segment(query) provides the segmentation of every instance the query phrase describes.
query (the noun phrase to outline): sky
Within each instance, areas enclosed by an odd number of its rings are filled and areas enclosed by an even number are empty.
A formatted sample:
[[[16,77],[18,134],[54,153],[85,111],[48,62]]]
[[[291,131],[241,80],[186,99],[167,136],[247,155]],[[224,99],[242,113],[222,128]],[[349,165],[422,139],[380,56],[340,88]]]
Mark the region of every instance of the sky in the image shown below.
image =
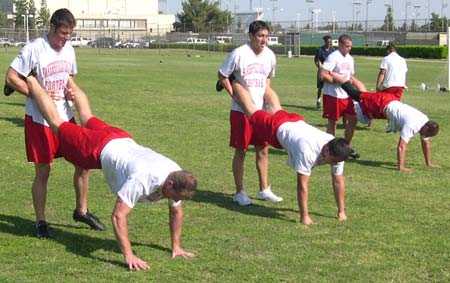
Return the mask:
[[[250,2],[253,10],[262,6],[265,20],[277,22],[282,21],[309,21],[309,11],[313,9],[319,9],[318,17],[318,21],[332,21],[334,13],[336,21],[351,21],[354,19],[358,21],[373,20],[384,20],[387,9],[386,4],[393,5],[394,16],[394,20],[401,19],[427,19],[432,12],[442,16],[442,6],[444,16],[449,17],[450,7],[450,0],[345,0],[217,0],[221,4],[221,8],[233,12],[250,12]],[[166,13],[176,14],[182,11],[181,0],[159,0],[160,10]],[[216,0],[209,0],[212,2]]]

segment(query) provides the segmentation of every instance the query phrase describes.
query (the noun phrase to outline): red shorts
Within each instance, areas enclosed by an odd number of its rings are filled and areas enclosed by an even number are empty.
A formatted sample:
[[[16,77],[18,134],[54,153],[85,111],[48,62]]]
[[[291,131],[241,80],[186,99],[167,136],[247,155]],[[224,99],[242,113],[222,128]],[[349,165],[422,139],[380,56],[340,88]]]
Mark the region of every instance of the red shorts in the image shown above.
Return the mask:
[[[54,158],[58,158],[62,156],[60,150],[60,145],[58,137],[54,134],[50,128],[44,125],[37,123],[33,121],[31,116],[25,114],[25,123],[24,127],[25,131],[25,142],[27,158],[28,162],[41,163],[49,164],[53,162]],[[76,124],[75,119],[71,119],[70,123]]]
[[[279,142],[277,138],[277,130],[283,123],[288,122],[294,122],[299,121],[305,119],[303,117],[295,113],[290,113],[283,110],[278,111],[272,115],[262,110],[258,110],[249,118],[250,122],[253,127],[255,134],[259,139],[264,140],[268,140],[269,144],[276,148],[283,149]]]
[[[362,92],[360,95],[360,101],[359,103],[364,114],[371,119],[386,119],[386,118],[383,112],[384,108],[392,101],[399,101],[400,99],[396,94],[384,92],[371,93],[367,92]]]
[[[114,127],[95,117],[93,117],[87,121],[86,127],[81,127],[67,122],[60,125],[58,129],[58,135],[60,142],[60,148],[62,156],[71,163],[79,167],[86,169],[97,169],[101,168],[100,155],[105,145],[111,140],[119,138],[131,138],[131,135],[122,129]]]
[[[383,90],[382,92],[387,93],[393,94],[399,98],[397,99],[401,99],[401,98],[403,91],[404,88],[402,87],[390,87],[388,88]]]
[[[230,115],[230,144],[229,142],[230,147],[241,149],[248,149],[249,145],[262,146],[268,146],[268,141],[260,138],[261,136],[257,137],[252,133],[254,132],[252,126],[251,126],[248,118],[242,112],[231,110]]]
[[[356,115],[353,101],[350,97],[343,99],[338,98],[328,95],[323,95],[323,113],[322,117],[326,119],[337,121],[345,114],[350,115]]]

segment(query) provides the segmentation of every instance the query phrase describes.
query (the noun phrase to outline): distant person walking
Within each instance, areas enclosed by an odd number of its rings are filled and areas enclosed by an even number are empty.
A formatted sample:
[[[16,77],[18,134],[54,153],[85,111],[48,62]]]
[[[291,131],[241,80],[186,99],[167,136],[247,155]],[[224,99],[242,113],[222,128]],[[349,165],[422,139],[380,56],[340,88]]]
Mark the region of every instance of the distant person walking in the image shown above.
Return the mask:
[[[406,88],[406,74],[408,70],[406,60],[397,53],[396,47],[394,43],[389,43],[386,49],[386,56],[382,60],[379,73],[377,78],[376,89],[378,91],[386,92],[394,94],[401,98],[403,90]]]
[[[321,105],[321,97],[322,91],[324,84],[323,80],[320,77],[320,71],[325,60],[328,56],[328,55],[334,51],[335,51],[335,49],[332,45],[332,38],[328,35],[323,36],[324,45],[322,46],[318,49],[314,58],[314,62],[317,68],[317,96],[316,105],[317,109],[320,109]]]

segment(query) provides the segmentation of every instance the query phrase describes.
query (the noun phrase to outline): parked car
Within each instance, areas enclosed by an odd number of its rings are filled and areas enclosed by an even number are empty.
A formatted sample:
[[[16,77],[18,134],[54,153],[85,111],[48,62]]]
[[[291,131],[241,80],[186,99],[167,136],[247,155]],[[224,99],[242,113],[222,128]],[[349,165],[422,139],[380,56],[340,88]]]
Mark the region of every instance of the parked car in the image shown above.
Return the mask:
[[[72,37],[71,40],[71,45],[74,47],[84,47],[88,46],[89,39],[81,37]]]
[[[98,38],[92,41],[88,42],[88,46],[100,48],[111,48],[115,47],[115,42],[113,38],[109,38],[105,37],[103,38]]]
[[[120,44],[120,48],[141,48],[141,44],[139,42],[133,41],[125,41]]]
[[[28,43],[26,42],[18,41],[16,42],[15,43],[14,41],[13,46],[19,47],[23,47]]]
[[[11,41],[7,38],[0,38],[0,46],[8,47],[13,45],[12,44]]]

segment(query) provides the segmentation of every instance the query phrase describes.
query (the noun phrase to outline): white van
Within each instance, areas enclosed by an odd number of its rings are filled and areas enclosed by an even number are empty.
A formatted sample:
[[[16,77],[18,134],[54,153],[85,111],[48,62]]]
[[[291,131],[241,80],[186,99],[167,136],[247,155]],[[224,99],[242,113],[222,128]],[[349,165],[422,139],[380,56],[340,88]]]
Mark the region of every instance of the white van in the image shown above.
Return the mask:
[[[89,39],[81,37],[72,37],[70,42],[73,47],[84,47],[88,46]]]
[[[216,36],[214,39],[216,43],[224,44],[227,43],[231,43],[232,41],[232,36]]]
[[[278,41],[278,37],[269,37],[268,40],[267,45],[280,45],[280,43]]]

